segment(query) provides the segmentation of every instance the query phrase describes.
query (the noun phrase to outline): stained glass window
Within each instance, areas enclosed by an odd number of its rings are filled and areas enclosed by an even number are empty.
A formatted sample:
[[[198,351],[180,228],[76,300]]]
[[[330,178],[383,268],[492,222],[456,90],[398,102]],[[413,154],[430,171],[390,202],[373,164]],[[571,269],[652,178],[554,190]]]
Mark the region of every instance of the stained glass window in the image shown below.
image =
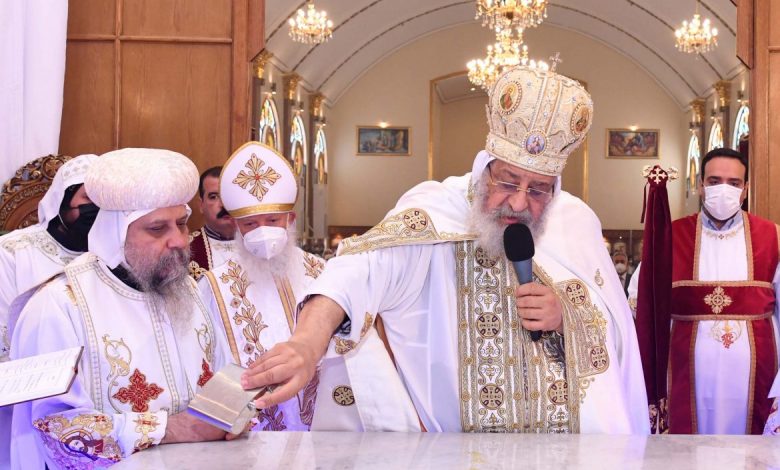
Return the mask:
[[[708,151],[712,150],[716,148],[723,148],[724,142],[721,124],[719,120],[715,120],[710,131],[709,140],[707,149]]]
[[[732,147],[737,150],[739,149],[739,143],[742,137],[749,133],[749,107],[746,105],[742,105],[739,110],[736,118],[733,138]]]
[[[315,167],[317,174],[317,184],[327,184],[327,149],[326,138],[323,129],[319,128],[316,134],[314,147]]]
[[[264,100],[262,105],[261,114],[259,125],[259,141],[281,152],[278,123],[278,117],[275,105],[273,99],[269,97]]]
[[[701,158],[700,146],[698,136],[694,133],[691,137],[689,144],[687,155],[686,185],[686,189],[688,193],[694,192],[697,184],[697,179],[699,175],[700,156]]]
[[[296,175],[300,176],[308,163],[307,161],[305,131],[303,121],[299,115],[296,115],[292,121],[290,140],[291,146],[291,158]]]

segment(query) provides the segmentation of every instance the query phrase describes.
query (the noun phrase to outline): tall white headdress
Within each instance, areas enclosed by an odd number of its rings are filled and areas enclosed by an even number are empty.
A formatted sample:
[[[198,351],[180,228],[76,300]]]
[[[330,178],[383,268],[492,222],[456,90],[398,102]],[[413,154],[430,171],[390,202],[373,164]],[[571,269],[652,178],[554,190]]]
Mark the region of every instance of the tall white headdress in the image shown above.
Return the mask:
[[[519,66],[510,69],[498,78],[489,92],[489,102],[487,112],[490,131],[488,135],[485,149],[491,156],[536,173],[558,177],[562,173],[568,157],[584,141],[591,126],[593,115],[593,104],[590,96],[580,83],[552,71],[528,66]]]
[[[160,149],[126,148],[102,154],[89,169],[84,183],[87,195],[101,209],[89,234],[89,251],[94,253],[112,269],[125,261],[124,248],[128,226],[134,221],[157,209],[185,205],[194,197],[198,187],[199,173],[194,163],[181,153]],[[187,212],[192,212],[187,205]]]

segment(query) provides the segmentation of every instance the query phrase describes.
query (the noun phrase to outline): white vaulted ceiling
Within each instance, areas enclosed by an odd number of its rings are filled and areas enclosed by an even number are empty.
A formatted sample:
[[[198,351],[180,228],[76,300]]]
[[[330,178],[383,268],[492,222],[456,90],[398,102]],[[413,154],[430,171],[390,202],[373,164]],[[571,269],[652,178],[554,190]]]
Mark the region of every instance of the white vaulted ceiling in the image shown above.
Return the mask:
[[[327,11],[335,26],[331,41],[313,47],[293,42],[288,36],[286,20],[306,4],[303,0],[266,0],[266,48],[274,54],[274,62],[286,72],[295,72],[302,76],[308,88],[321,91],[331,104],[335,103],[354,81],[374,64],[397,49],[433,32],[456,25],[475,21],[475,2],[471,0],[315,0],[316,7]],[[700,57],[678,52],[674,46],[674,30],[683,20],[691,17],[695,8],[695,0],[554,0],[550,3],[546,23],[578,32],[608,45],[639,65],[659,83],[683,109],[695,98],[706,94],[717,80],[731,78],[742,69],[736,54],[736,8],[732,0],[704,0],[699,4],[702,17],[709,17],[719,30],[719,48]]]

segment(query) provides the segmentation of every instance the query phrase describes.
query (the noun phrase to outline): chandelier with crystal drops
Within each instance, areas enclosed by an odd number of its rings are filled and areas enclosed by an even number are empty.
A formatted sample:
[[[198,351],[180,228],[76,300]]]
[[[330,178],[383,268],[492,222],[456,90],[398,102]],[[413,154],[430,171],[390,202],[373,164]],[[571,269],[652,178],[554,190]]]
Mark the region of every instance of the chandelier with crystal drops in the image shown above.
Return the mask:
[[[476,59],[472,60],[467,63],[468,71],[468,78],[471,83],[476,86],[479,86],[487,90],[495,81],[499,73],[492,57],[492,46],[488,46],[488,56],[484,59]]]
[[[675,46],[679,50],[686,53],[694,53],[699,54],[707,52],[711,50],[718,45],[717,40],[718,32],[717,28],[711,28],[709,19],[702,20],[698,10],[698,2],[697,9],[691,21],[683,21],[682,27],[678,28],[675,32],[676,42]]]
[[[485,58],[472,60],[467,63],[469,81],[476,86],[479,86],[486,90],[490,88],[500,74],[509,68],[519,65],[548,70],[549,66],[546,62],[529,59],[527,45],[523,44],[522,30],[518,31],[517,37],[513,37],[511,30],[502,30],[497,37],[498,41],[487,47],[487,54]]]
[[[317,44],[325,42],[332,37],[333,22],[327,19],[327,13],[324,11],[317,11],[310,0],[307,4],[307,11],[304,13],[303,9],[298,9],[296,17],[289,19],[289,35],[294,41],[306,44]]]
[[[542,23],[547,16],[546,12],[548,0],[477,0],[476,5],[477,11],[475,19],[482,19],[482,25],[489,27],[497,32],[507,29],[517,29],[534,27]]]

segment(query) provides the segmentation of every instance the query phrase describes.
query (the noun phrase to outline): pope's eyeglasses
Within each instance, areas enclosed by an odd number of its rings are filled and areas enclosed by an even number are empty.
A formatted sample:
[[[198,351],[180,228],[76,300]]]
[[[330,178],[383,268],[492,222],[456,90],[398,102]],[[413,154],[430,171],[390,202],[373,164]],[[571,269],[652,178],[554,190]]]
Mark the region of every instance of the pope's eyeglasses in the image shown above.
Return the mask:
[[[514,194],[521,191],[526,192],[527,196],[531,199],[538,202],[546,202],[553,198],[553,186],[545,183],[539,184],[525,188],[515,184],[497,180],[495,180],[492,174],[492,168],[488,167],[489,184],[495,188],[497,192],[507,195]]]

